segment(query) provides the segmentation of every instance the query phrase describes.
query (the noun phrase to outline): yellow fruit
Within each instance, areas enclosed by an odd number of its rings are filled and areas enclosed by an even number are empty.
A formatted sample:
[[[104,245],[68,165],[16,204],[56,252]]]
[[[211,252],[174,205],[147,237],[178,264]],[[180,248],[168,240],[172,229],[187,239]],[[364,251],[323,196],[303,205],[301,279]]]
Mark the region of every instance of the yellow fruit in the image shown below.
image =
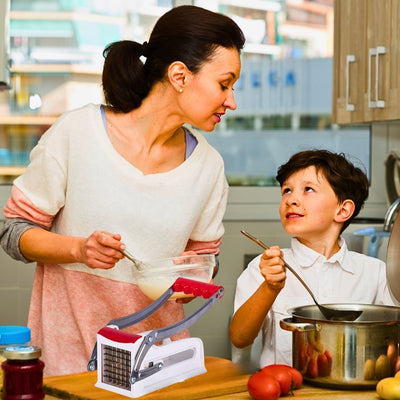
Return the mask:
[[[365,361],[364,368],[364,379],[367,380],[374,380],[375,376],[375,364],[374,360],[370,359],[369,359]]]
[[[394,376],[395,378],[400,379],[400,371],[398,371]]]
[[[375,365],[375,376],[377,380],[379,380],[384,378],[389,377],[392,375],[390,361],[388,356],[383,354],[378,357],[378,358]]]
[[[381,380],[377,383],[376,390],[377,393],[382,399],[387,400],[400,400],[400,379],[392,377],[388,377]]]

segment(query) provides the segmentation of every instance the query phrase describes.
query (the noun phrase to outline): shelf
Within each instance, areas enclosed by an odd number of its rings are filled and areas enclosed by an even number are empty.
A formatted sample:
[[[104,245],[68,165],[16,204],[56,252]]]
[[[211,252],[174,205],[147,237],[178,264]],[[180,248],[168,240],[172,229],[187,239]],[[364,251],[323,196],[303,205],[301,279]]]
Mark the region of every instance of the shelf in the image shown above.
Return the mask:
[[[35,74],[56,73],[60,74],[61,73],[91,75],[97,75],[101,76],[102,72],[102,67],[95,66],[91,65],[67,64],[14,64],[10,70],[11,74]]]
[[[0,176],[18,176],[24,173],[26,168],[26,166],[0,166]]]
[[[93,22],[105,24],[109,24],[118,25],[124,23],[124,18],[119,16],[97,14],[93,13],[74,11],[52,11],[48,12],[44,11],[24,11],[10,10],[10,19],[13,20],[72,20],[72,21],[76,20],[89,22]]]
[[[50,116],[28,115],[10,115],[6,116],[0,116],[0,125],[27,125],[44,126],[53,124],[57,118],[56,116]]]

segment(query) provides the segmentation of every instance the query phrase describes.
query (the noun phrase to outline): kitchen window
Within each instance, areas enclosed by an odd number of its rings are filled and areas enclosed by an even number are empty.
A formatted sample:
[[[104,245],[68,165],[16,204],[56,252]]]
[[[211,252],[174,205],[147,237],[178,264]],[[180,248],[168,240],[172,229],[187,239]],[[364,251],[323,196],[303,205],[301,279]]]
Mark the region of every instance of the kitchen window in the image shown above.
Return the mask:
[[[241,26],[247,38],[242,57],[242,74],[235,87],[237,110],[226,114],[215,132],[205,134],[210,143],[216,147],[225,160],[227,177],[231,187],[274,187],[277,167],[284,162],[295,152],[310,148],[325,148],[345,153],[370,174],[370,156],[371,138],[368,126],[345,128],[331,125],[330,119],[332,104],[332,34],[333,0],[315,1],[244,1],[228,0],[171,1],[80,0],[71,2],[64,0],[10,0],[10,26],[11,90],[0,93],[0,178],[2,183],[9,183],[20,173],[29,161],[29,152],[40,136],[62,112],[89,102],[102,102],[100,85],[102,50],[109,41],[130,38],[140,42],[147,39],[154,22],[172,6],[191,3],[227,14]]]

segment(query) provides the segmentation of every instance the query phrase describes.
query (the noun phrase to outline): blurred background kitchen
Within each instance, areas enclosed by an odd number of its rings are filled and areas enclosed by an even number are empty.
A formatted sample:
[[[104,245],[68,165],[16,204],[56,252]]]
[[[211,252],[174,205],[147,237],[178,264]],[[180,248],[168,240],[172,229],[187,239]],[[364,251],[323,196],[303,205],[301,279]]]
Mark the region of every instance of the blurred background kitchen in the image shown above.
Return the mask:
[[[358,220],[348,228],[346,235],[351,248],[385,259],[391,221],[398,209],[390,209],[390,221],[384,221],[390,206],[399,196],[399,168],[396,148],[400,148],[399,121],[399,99],[388,89],[395,112],[381,112],[385,85],[378,89],[379,71],[373,80],[376,112],[366,111],[357,103],[358,79],[364,80],[356,51],[364,51],[368,28],[362,15],[368,15],[367,21],[374,27],[373,14],[386,19],[385,11],[367,10],[364,0],[339,1],[329,0],[201,0],[197,1],[143,0],[0,0],[0,207],[4,205],[9,195],[13,179],[22,173],[29,160],[30,151],[40,136],[61,113],[89,102],[102,103],[101,85],[102,51],[107,44],[120,39],[147,40],[155,20],[173,6],[193,4],[229,15],[241,26],[247,39],[243,54],[242,74],[235,88],[237,110],[227,114],[214,132],[206,134],[207,140],[219,150],[225,161],[230,190],[229,201],[225,219],[226,232],[220,256],[220,271],[215,282],[225,286],[225,295],[191,330],[192,335],[203,338],[206,354],[228,358],[232,355],[227,329],[233,309],[233,301],[236,279],[252,257],[260,252],[259,248],[239,233],[243,228],[271,245],[289,246],[290,240],[281,228],[278,211],[280,191],[275,180],[276,169],[295,152],[310,148],[323,148],[346,153],[354,163],[365,169],[370,180],[370,197]],[[34,267],[13,261],[0,250],[0,324],[26,324]],[[390,56],[378,50],[372,65],[379,66]],[[386,80],[396,60],[391,58],[391,64],[380,68]],[[387,49],[398,39],[389,31]],[[397,25],[399,21],[392,24],[377,24],[384,30]],[[353,235],[355,231],[366,228],[364,235]],[[354,12],[360,20],[352,19]]]

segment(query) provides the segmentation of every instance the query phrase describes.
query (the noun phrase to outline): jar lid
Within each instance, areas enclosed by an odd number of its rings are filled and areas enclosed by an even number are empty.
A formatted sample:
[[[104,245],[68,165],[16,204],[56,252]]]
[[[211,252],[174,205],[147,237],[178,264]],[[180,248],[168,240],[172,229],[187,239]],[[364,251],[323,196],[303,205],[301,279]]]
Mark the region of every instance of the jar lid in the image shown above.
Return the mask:
[[[38,359],[41,355],[41,350],[39,347],[35,346],[11,346],[5,348],[3,354],[8,360],[25,360]]]
[[[31,341],[31,332],[30,328],[22,326],[0,326],[0,345],[22,344]]]

